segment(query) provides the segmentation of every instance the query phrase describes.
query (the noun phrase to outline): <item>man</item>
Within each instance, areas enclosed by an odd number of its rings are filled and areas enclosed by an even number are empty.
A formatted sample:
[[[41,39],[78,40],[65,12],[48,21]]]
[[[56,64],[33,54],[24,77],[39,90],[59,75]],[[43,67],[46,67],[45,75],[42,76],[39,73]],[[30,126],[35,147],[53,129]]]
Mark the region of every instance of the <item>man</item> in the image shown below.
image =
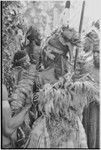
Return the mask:
[[[30,61],[28,54],[27,55],[26,51],[17,51],[15,54],[12,62],[13,66],[12,66],[15,78],[15,88],[13,93],[10,99],[10,103],[12,111],[14,116],[20,113],[22,109],[23,108],[27,105],[25,104],[30,104],[31,107],[29,113],[27,113],[25,119],[22,124],[18,129],[17,131],[18,135],[17,144],[18,147],[24,146],[29,137],[31,129],[31,127],[36,117],[37,119],[37,113],[34,106],[35,94],[37,89],[36,84],[37,79],[38,81],[38,74],[36,70],[36,66],[33,64],[31,65],[29,61]]]
[[[15,85],[17,85],[20,80],[21,80],[23,72],[25,71],[29,71],[28,70],[30,66],[30,59],[26,52],[24,51],[17,51],[14,55],[12,63],[12,67],[11,70],[12,68],[12,72],[14,75]]]
[[[39,60],[40,51],[41,39],[40,33],[38,32],[37,28],[31,26],[27,32],[26,35],[26,40],[30,41],[29,42],[26,46],[26,48],[25,48],[28,55],[30,59],[30,61],[33,65],[33,63],[36,64],[37,64],[37,63]]]
[[[68,26],[69,28],[70,15],[70,4],[71,6],[70,1],[66,1],[65,8],[60,17],[60,26],[63,26],[67,27]]]
[[[9,100],[10,102],[12,113],[14,116],[19,114],[21,111],[26,105],[26,104],[30,104],[31,107],[31,103],[33,94],[32,87],[33,87],[33,83],[35,76],[35,66],[31,66],[29,61],[30,61],[28,54],[24,51],[17,51],[14,55],[12,63],[12,72],[14,75],[15,84],[15,88],[14,91]],[[19,147],[24,144],[27,138],[29,138],[25,136],[30,134],[29,120],[29,113],[27,113],[26,116],[21,125],[17,130],[17,141],[21,141],[19,142],[17,142],[17,146]],[[26,126],[25,120],[27,120],[28,124]],[[20,139],[24,139],[25,140],[24,142]]]
[[[88,148],[99,148],[99,142],[100,138],[99,135],[100,129],[99,131],[100,115],[100,105],[99,98],[97,98],[97,99],[90,103],[88,107],[84,109],[83,118],[83,123],[87,136]],[[93,42],[93,50],[92,48],[93,55],[93,59],[87,62],[86,67],[86,69],[91,76],[92,76],[95,81],[95,85],[98,90],[99,90],[99,81],[100,83],[99,76],[100,59],[99,53],[100,49],[99,44],[99,37],[96,31],[97,30],[92,30],[88,35]]]
[[[96,27],[96,22],[94,26],[93,26],[91,30],[87,35],[87,36],[90,40],[91,41],[88,46],[91,45],[92,45],[91,51],[92,51],[93,58],[89,64],[88,62],[88,66],[87,64],[86,67],[88,71],[92,76],[95,80],[98,86],[99,86],[99,75],[100,61],[100,54],[99,56],[100,50],[100,42],[99,33],[99,29],[100,28]]]
[[[2,99],[3,97],[2,101],[3,99],[2,104],[2,141],[3,139],[2,143],[2,147],[5,148],[14,148],[15,146],[14,139],[15,141],[17,137],[16,132],[17,128],[21,125],[24,120],[26,114],[29,108],[29,106],[25,106],[23,110],[17,115],[14,117],[12,117],[12,114],[10,106],[8,100],[8,94],[7,89],[5,85],[2,85],[2,97],[3,95]],[[14,133],[15,131],[15,135]]]

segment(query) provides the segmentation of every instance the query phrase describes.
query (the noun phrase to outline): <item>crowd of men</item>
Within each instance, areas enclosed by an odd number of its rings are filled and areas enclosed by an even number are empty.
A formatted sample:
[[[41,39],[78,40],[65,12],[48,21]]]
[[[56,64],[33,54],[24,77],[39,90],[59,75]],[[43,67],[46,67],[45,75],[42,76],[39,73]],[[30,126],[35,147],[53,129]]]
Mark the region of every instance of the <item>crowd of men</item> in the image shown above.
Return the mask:
[[[40,116],[41,116],[41,112],[38,111],[38,99],[42,98],[42,95],[38,93],[45,83],[44,80],[45,72],[41,77],[40,74],[40,70],[43,71],[44,67],[40,69],[40,60],[41,48],[40,49],[41,42],[40,35],[36,29],[32,27],[31,26],[26,34],[25,41],[29,39],[29,43],[26,46],[26,41],[23,45],[23,50],[18,50],[14,55],[12,62],[12,72],[14,75],[14,89],[12,94],[9,98],[8,96],[8,92],[6,87],[3,83],[2,88],[2,147],[5,148],[15,148],[26,147],[26,144],[29,136],[32,129],[33,122]],[[92,103],[89,107],[90,108],[85,108],[84,113],[85,120],[83,120],[87,136],[89,137],[92,136],[91,141],[89,138],[88,140],[88,144],[89,148],[99,148],[99,135],[98,137],[99,129],[99,104],[96,105],[96,111],[95,109],[95,105],[94,107]],[[87,68],[89,73],[92,75],[96,82],[99,89],[99,86],[99,54],[99,38],[96,32],[93,30],[86,35],[86,38],[88,38],[92,41],[89,44],[93,45],[91,49],[91,53],[93,54],[93,59]],[[88,50],[84,48],[85,53],[88,53],[89,49],[88,47]],[[94,121],[94,125],[90,124],[90,122]],[[90,131],[87,127],[90,126],[91,125]],[[88,118],[86,117],[88,114],[89,110],[89,114]],[[90,125],[87,126],[87,121]],[[97,112],[93,113],[93,110]],[[94,133],[91,133],[93,129]],[[98,26],[96,28],[99,30]],[[57,80],[55,77],[53,79]],[[94,113],[95,117],[92,115]]]

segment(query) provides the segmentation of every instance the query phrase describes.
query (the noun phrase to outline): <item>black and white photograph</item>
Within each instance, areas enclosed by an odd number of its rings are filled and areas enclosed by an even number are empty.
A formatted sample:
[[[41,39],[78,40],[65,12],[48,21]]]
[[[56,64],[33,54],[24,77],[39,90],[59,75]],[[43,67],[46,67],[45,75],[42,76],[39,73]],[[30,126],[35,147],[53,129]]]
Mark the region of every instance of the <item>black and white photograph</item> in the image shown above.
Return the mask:
[[[101,0],[35,0],[37,1],[29,0],[18,0],[16,1],[1,1],[1,77],[1,149],[43,149],[97,149],[101,149],[100,130],[100,55],[100,49],[101,51],[100,42],[101,34],[100,30],[101,12]]]

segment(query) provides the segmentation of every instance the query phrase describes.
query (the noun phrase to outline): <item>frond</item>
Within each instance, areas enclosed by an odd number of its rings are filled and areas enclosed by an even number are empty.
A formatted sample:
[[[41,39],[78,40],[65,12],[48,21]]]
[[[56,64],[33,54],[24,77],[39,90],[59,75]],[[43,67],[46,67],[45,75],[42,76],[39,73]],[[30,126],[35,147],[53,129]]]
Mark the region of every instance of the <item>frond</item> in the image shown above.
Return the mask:
[[[84,75],[80,78],[77,80],[73,81],[72,79],[73,73],[70,77],[70,74],[69,74],[64,77],[66,77],[65,81],[60,79],[58,82],[53,85],[46,85],[44,93],[44,100],[43,105],[45,113],[49,118],[51,115],[51,113],[54,113],[54,115],[61,116],[61,115],[70,117],[70,113],[72,110],[77,112],[78,113],[82,113],[84,106],[90,103],[91,101],[98,100],[99,92],[93,80],[92,81],[89,75]],[[68,111],[71,110],[70,112]],[[63,86],[60,86],[61,85]]]

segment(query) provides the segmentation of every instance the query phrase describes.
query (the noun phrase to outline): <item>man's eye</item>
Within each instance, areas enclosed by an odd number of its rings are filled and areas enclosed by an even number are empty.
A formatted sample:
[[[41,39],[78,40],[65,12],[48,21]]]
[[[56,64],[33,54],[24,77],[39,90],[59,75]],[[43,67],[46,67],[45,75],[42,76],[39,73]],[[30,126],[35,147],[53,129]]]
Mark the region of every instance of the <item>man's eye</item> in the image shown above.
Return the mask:
[[[75,87],[72,87],[71,90],[72,91],[74,92],[75,91]]]
[[[97,53],[93,54],[96,56],[99,54]]]

